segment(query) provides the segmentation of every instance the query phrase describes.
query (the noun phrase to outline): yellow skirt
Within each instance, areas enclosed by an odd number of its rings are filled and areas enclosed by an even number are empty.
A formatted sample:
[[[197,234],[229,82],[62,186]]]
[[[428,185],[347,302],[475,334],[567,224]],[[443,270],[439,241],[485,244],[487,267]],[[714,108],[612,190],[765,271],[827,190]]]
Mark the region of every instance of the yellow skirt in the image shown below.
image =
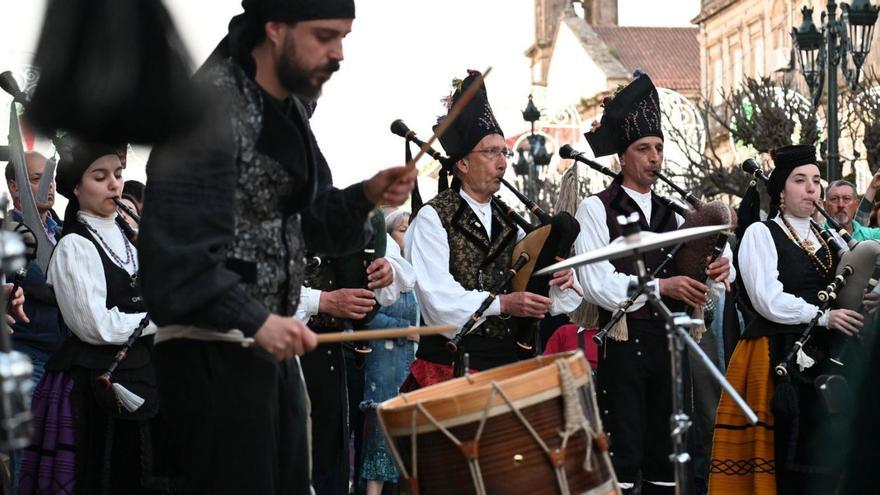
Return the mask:
[[[776,495],[773,417],[770,406],[774,390],[771,374],[768,337],[759,338],[739,341],[730,360],[727,372],[727,378],[735,389],[746,401],[758,416],[758,423],[752,426],[728,394],[722,393],[716,416],[709,480],[709,494],[714,495],[741,494]]]

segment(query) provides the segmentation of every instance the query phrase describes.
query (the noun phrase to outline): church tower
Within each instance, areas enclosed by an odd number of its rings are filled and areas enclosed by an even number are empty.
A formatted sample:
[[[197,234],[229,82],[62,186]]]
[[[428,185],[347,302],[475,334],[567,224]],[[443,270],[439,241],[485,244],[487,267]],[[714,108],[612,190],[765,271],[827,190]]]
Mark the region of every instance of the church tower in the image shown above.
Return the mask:
[[[618,24],[618,0],[534,0],[535,12],[535,42],[524,54],[531,59],[532,77],[532,84],[539,85],[546,85],[546,80],[553,49],[553,45],[560,24],[565,17],[581,17],[589,24],[595,26],[612,26]]]

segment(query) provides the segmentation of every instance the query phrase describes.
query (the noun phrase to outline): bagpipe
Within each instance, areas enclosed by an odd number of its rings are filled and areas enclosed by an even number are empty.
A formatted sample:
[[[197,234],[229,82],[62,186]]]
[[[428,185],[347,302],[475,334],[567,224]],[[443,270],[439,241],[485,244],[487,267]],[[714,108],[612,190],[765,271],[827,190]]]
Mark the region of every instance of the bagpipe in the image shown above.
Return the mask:
[[[678,273],[702,282],[707,281],[706,268],[721,256],[727,243],[729,234],[721,233],[675,245],[666,255],[659,265],[650,269],[651,273],[660,273],[669,263],[673,263]],[[736,225],[736,215],[732,207],[720,201],[703,202],[676,184],[658,170],[655,175],[678,194],[693,208],[691,210],[668,198],[654,194],[661,204],[682,216],[685,220],[680,229],[716,225]],[[586,157],[583,152],[578,152],[568,145],[563,145],[559,151],[560,157],[580,162],[601,173],[614,179],[619,179],[619,174],[605,166]],[[625,315],[627,310],[633,305],[639,293],[622,302],[611,318],[592,338],[597,344],[602,345],[607,334]],[[715,309],[710,301],[703,308],[703,314],[709,314]]]
[[[492,203],[527,234],[514,248],[511,266],[502,278],[455,336],[446,343],[447,349],[457,355],[462,354],[462,340],[473,332],[482,318],[484,313],[498,295],[508,289],[513,292],[525,291],[545,296],[549,296],[551,275],[531,277],[533,272],[568,257],[580,230],[579,224],[572,215],[564,212],[554,215],[547,214],[534,202],[505,180],[501,179],[502,185],[515,195],[540,222],[537,226],[520,215],[497,196],[492,197]],[[538,327],[536,318],[511,318],[515,342],[523,351],[535,353],[538,340]],[[391,132],[419,146],[422,151],[441,163],[446,168],[452,168],[451,160],[422,141],[399,119],[391,123]]]
[[[848,246],[848,250],[841,247],[830,230],[810,219],[811,226],[816,229],[827,245],[836,249],[839,260],[834,279],[816,295],[821,303],[818,312],[805,328],[781,362],[773,368],[778,376],[788,376],[790,366],[796,359],[798,353],[809,341],[818,322],[824,312],[835,305],[839,308],[852,310],[864,313],[863,299],[865,290],[873,290],[880,278],[880,241],[857,241],[820,205],[814,202],[814,207],[826,219],[827,223]],[[847,336],[835,331],[831,336],[829,361],[840,366],[845,365],[841,356]],[[754,160],[748,159],[742,165],[743,170],[754,177],[753,182],[760,180],[766,185],[770,180]]]
[[[351,254],[334,258],[332,263],[326,268],[331,270],[337,288],[357,288],[368,289],[369,280],[366,270],[374,260],[384,257],[386,252],[387,241],[385,221],[383,213],[377,210],[372,213],[369,219],[373,231],[373,235],[367,243],[364,248]],[[368,324],[375,316],[379,309],[378,303],[363,318],[355,320],[347,319],[343,321],[344,331],[358,331],[366,329]],[[359,354],[367,354],[373,351],[367,342],[358,342],[353,349]]]

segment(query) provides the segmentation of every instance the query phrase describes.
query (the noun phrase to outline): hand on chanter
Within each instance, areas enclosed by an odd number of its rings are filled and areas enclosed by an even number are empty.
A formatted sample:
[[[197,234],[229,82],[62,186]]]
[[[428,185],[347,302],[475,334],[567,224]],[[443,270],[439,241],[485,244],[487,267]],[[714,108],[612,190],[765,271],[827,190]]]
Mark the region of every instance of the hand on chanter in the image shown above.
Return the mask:
[[[386,169],[381,171],[368,180],[364,182],[364,191],[368,200],[375,205],[399,206],[406,200],[413,188],[416,179],[418,175],[418,168],[401,166]]]
[[[863,300],[863,304],[868,313],[874,315],[877,311],[878,307],[880,307],[880,292],[878,292],[871,290],[870,291],[866,290]]]
[[[575,275],[573,269],[559,271],[554,273],[553,277],[549,283],[550,286],[558,286],[560,290],[573,289],[579,296],[583,297],[583,292],[575,283]]]
[[[551,300],[550,298],[529,292],[514,292],[507,294],[503,294],[499,296],[500,305],[502,314],[520,317],[529,317],[542,319],[546,313],[550,310]]]
[[[373,261],[366,269],[368,276],[368,289],[380,289],[389,286],[393,281],[394,272],[390,263],[386,258],[380,258]]]
[[[321,293],[319,300],[319,312],[328,314],[337,318],[343,318],[359,320],[365,317],[373,308],[375,304],[375,295],[371,290],[356,288],[344,288],[331,291],[325,291]]]
[[[661,296],[666,296],[684,302],[690,306],[695,308],[700,307],[706,304],[708,292],[709,288],[704,284],[687,276],[674,276],[672,277],[659,279],[659,287]]]
[[[283,317],[275,314],[271,314],[253,337],[255,342],[279,360],[288,359],[314,349],[317,345],[317,337],[306,325],[299,321],[289,317]]]
[[[848,336],[857,335],[863,326],[864,318],[859,312],[847,309],[834,309],[829,311],[828,328],[834,330],[838,331]]]
[[[9,300],[11,297],[10,306],[10,314],[6,315],[7,323],[12,324],[17,321],[25,323],[29,323],[30,321],[24,311],[23,305],[25,300],[24,292],[19,286],[14,295],[10,295],[13,285],[11,284],[5,284],[4,289],[5,296]]]

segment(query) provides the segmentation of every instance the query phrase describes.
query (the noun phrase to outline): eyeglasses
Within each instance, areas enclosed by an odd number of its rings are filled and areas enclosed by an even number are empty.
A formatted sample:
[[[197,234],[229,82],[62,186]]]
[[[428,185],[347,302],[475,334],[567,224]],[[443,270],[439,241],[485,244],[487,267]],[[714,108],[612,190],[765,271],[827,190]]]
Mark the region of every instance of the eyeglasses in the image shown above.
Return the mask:
[[[488,159],[494,159],[498,158],[502,156],[505,158],[511,158],[515,155],[511,150],[504,148],[490,148],[488,149],[478,149],[472,150],[472,153],[477,152],[481,154]]]

